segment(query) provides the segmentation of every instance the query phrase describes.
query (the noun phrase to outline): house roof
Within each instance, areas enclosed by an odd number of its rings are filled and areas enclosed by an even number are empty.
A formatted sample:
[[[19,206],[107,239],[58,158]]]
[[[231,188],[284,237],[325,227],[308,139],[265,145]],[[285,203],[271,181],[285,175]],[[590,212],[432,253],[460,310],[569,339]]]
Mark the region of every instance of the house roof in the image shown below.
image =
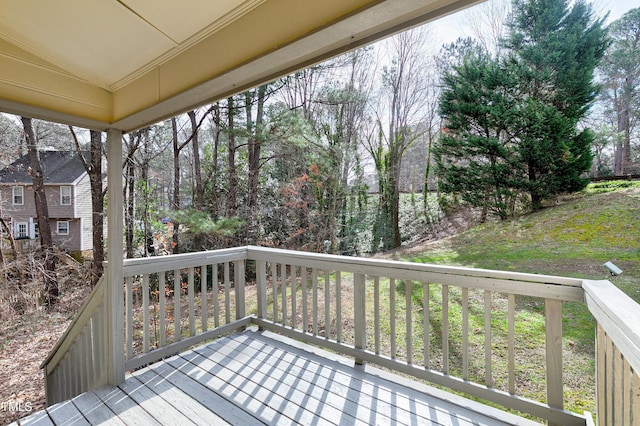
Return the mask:
[[[476,3],[481,0],[191,0],[184,2],[172,0],[110,0],[96,1],[66,0],[30,2],[0,0],[0,111],[65,123],[98,130],[113,128],[128,132],[244,90],[411,27],[430,21]]]
[[[74,151],[40,151],[40,158],[43,170],[45,180],[45,184],[71,184],[76,181],[79,177],[86,173],[78,153]],[[30,185],[32,181],[29,155],[24,155],[0,171],[0,184],[26,184]]]

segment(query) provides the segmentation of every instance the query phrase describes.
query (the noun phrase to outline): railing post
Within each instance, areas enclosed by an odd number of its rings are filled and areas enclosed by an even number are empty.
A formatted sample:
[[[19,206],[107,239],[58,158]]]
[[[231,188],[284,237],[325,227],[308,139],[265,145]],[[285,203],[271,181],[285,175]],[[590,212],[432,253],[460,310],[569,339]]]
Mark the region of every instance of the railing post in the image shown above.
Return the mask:
[[[123,217],[122,166],[122,131],[117,129],[107,129],[107,176],[109,188],[108,195],[107,226],[107,251],[108,255],[107,278],[105,289],[105,323],[106,329],[104,346],[106,346],[107,376],[108,384],[117,385],[124,382],[125,377],[124,364],[124,324],[123,269],[123,253],[124,249],[122,229],[124,224]]]
[[[235,263],[234,272],[234,279],[236,298],[236,319],[240,319],[246,317],[245,288],[245,260],[239,260]]]
[[[354,329],[355,349],[365,350],[366,346],[366,314],[365,299],[366,295],[365,284],[365,274],[354,273]],[[359,365],[365,364],[363,359],[356,358],[355,363]]]
[[[554,299],[545,299],[545,315],[546,337],[546,362],[547,402],[549,406],[554,408],[563,409],[563,394],[562,329],[562,301]],[[548,422],[550,426],[555,425],[554,423]]]
[[[266,262],[261,260],[256,260],[256,272],[257,294],[257,315],[259,319],[266,319],[267,314],[266,289],[267,285],[266,278]]]

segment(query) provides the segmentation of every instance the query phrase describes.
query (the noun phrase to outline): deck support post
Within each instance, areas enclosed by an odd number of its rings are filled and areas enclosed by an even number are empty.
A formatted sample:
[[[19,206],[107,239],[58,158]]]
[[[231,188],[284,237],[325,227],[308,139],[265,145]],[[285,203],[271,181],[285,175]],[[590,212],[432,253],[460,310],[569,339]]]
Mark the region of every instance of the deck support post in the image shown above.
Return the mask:
[[[105,290],[105,316],[106,334],[105,342],[107,379],[108,383],[115,386],[125,381],[124,334],[123,258],[124,247],[123,240],[123,205],[122,178],[122,131],[117,129],[108,129],[106,147],[107,159],[108,199],[107,222],[107,254],[108,258],[107,271],[107,280]]]

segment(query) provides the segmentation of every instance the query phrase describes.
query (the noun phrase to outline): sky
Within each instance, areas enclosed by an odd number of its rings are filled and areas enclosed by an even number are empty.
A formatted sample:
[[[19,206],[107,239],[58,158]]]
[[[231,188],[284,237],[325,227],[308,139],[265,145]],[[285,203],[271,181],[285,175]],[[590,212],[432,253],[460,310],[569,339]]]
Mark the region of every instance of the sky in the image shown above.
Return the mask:
[[[451,43],[461,36],[469,36],[468,29],[465,23],[465,16],[469,13],[467,9],[463,11],[450,15],[433,22],[432,26],[435,28],[437,36],[442,43]],[[594,10],[598,16],[602,16],[609,12],[607,23],[612,22],[619,18],[627,11],[634,8],[640,7],[640,0],[591,0]],[[510,1],[508,0],[488,0],[491,1]]]

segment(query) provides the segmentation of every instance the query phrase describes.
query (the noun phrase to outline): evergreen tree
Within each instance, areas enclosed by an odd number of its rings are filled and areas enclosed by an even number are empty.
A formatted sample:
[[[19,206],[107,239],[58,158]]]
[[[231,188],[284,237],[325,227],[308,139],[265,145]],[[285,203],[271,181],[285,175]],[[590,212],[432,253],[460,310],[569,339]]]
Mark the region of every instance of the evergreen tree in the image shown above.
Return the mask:
[[[594,137],[589,129],[578,130],[578,123],[585,115],[597,95],[597,87],[593,81],[594,71],[607,46],[606,34],[602,19],[594,19],[591,6],[582,0],[574,2],[570,9],[568,0],[514,0],[513,6],[514,12],[508,24],[510,31],[506,46],[510,51],[509,61],[516,65],[519,74],[520,102],[518,110],[522,118],[520,124],[513,129],[520,139],[519,148],[520,159],[527,172],[528,180],[527,188],[534,211],[542,207],[542,201],[557,194],[582,189],[589,182],[579,176],[589,170],[592,162],[591,143]]]
[[[480,50],[467,49],[467,55],[461,63],[444,72],[443,81],[444,88],[440,100],[440,113],[446,124],[433,151],[436,162],[436,172],[440,178],[440,188],[443,192],[460,194],[462,199],[474,206],[483,208],[483,219],[489,211],[503,219],[508,217],[518,194],[517,189],[522,186],[520,165],[513,161],[516,155],[517,141],[509,134],[510,127],[515,120],[515,99],[513,95],[516,85],[513,73],[510,69]]]
[[[504,218],[513,213],[519,194],[528,194],[533,210],[541,208],[544,200],[561,193],[582,189],[588,181],[580,176],[589,170],[592,161],[591,146],[593,135],[589,129],[579,129],[578,124],[587,112],[597,93],[597,87],[593,82],[593,73],[608,44],[601,20],[594,20],[590,6],[579,0],[569,9],[567,0],[514,0],[513,14],[508,22],[509,38],[505,42],[506,50],[500,58],[493,58],[479,49],[470,48],[468,42],[463,43],[465,53],[456,65],[445,71],[441,107],[446,129],[436,149],[441,188],[445,192],[459,193],[468,202]]]

